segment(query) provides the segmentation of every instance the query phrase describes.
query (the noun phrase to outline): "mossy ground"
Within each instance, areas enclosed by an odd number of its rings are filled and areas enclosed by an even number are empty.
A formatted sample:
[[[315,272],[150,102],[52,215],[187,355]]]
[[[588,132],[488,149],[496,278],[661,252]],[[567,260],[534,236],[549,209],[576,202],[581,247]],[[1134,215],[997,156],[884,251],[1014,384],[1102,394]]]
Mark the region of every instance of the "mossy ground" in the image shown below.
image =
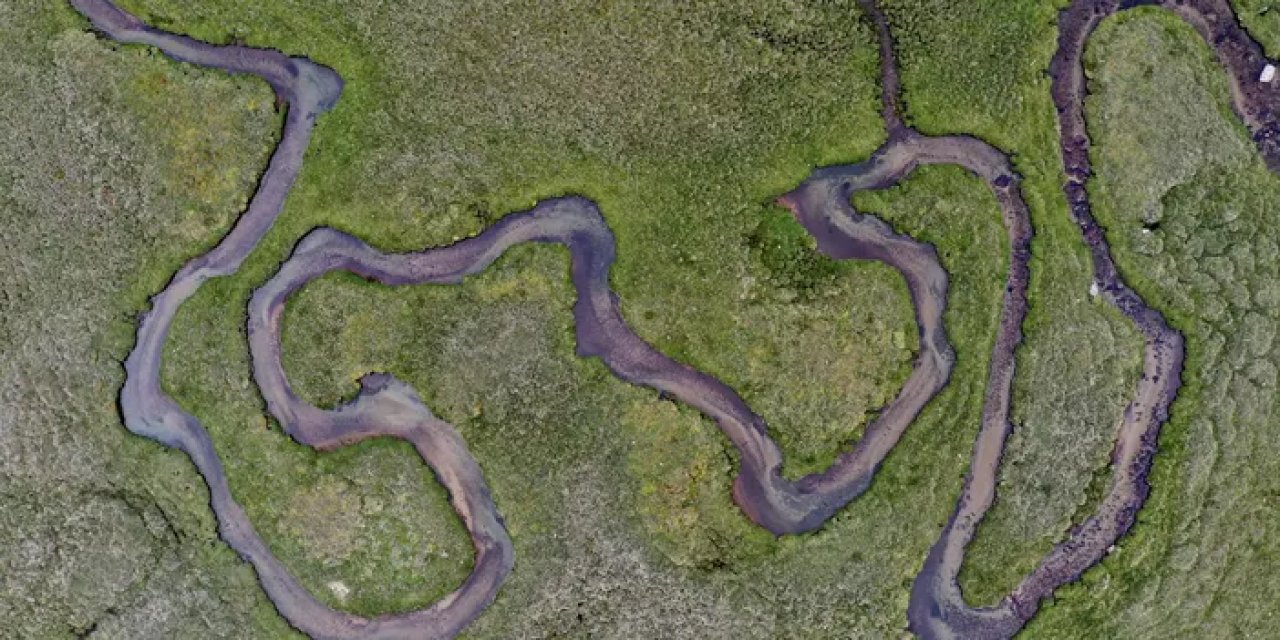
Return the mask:
[[[1234,8],[1241,23],[1252,36],[1259,41],[1268,55],[1274,58],[1280,53],[1280,3],[1275,0],[1231,0],[1230,3]]]
[[[431,474],[405,444],[381,440],[321,455],[292,444],[266,416],[251,383],[243,328],[246,299],[309,228],[331,224],[390,251],[448,244],[547,196],[577,192],[597,200],[619,240],[614,282],[628,320],[657,347],[732,384],[769,422],[795,476],[825,466],[901,383],[917,344],[901,278],[880,264],[838,264],[815,256],[805,235],[772,201],[816,166],[864,159],[881,141],[874,38],[853,4],[717,2],[696,4],[458,3],[421,10],[402,3],[190,3],[137,0],[122,3],[155,24],[212,40],[275,47],[336,67],[349,82],[338,108],[320,119],[306,165],[281,219],[237,276],[208,283],[180,314],[166,352],[165,387],[209,426],[238,498],[271,546],[317,596],[345,609],[369,614],[420,607],[455,586],[470,570],[470,546]],[[518,566],[496,602],[468,631],[469,637],[836,637],[901,634],[909,584],[955,501],[976,431],[1008,253],[998,211],[986,187],[957,168],[926,168],[894,189],[857,195],[857,206],[936,246],[953,280],[947,326],[959,358],[954,378],[889,457],[870,492],[816,534],[776,540],[750,524],[729,500],[734,450],[700,414],[615,380],[600,363],[574,357],[565,252],[553,247],[520,247],[460,286],[387,289],[339,274],[316,281],[288,303],[284,334],[286,367],[303,396],[324,406],[353,395],[359,374],[386,369],[414,384],[435,412],[458,426],[485,471],[516,544]],[[277,136],[280,119],[264,84],[174,63],[149,50],[95,40],[68,6],[23,0],[0,5],[4,73],[19,90],[0,92],[0,244],[0,501],[0,622],[20,635],[50,637],[96,630],[135,637],[289,636],[248,569],[217,539],[203,484],[182,455],[126,434],[113,406],[137,314],[182,261],[212,245],[242,208]],[[1099,210],[1127,276],[1189,335],[1188,388],[1163,441],[1152,502],[1120,553],[1063,595],[1030,629],[1044,637],[1231,632],[1234,624],[1265,628],[1242,595],[1267,591],[1265,535],[1274,527],[1266,432],[1275,368],[1269,355],[1275,245],[1265,232],[1275,186],[1226,110],[1220,76],[1193,33],[1156,11],[1104,27],[1091,51]],[[1138,341],[1121,318],[1088,297],[1089,263],[1065,209],[1046,67],[1055,39],[1051,3],[894,0],[884,3],[898,38],[908,118],[926,133],[975,133],[1013,154],[1035,222],[1031,311],[1019,360],[1015,421],[997,500],[972,549],[961,581],[971,602],[1003,595],[1088,504],[1137,369]]]
[[[1121,543],[1119,552],[1061,596],[1028,631],[1038,637],[1239,637],[1268,633],[1271,612],[1256,597],[1270,590],[1278,559],[1267,541],[1280,526],[1275,516],[1275,442],[1266,435],[1274,425],[1277,358],[1272,346],[1277,314],[1275,214],[1280,181],[1266,169],[1231,109],[1226,81],[1213,56],[1196,33],[1169,13],[1144,9],[1105,22],[1088,52],[1092,98],[1087,102],[1097,176],[1090,188],[1120,265],[1128,280],[1188,338],[1183,392],[1165,429],[1151,481],[1153,493],[1132,534]]]
[[[1024,177],[1023,194],[1030,208],[1035,234],[1032,245],[1030,308],[1024,327],[1024,345],[1018,350],[1013,415],[1015,426],[1001,467],[997,502],[979,528],[959,578],[970,603],[991,604],[1008,593],[1065,532],[1087,502],[1090,478],[1106,466],[1115,424],[1137,378],[1141,343],[1125,320],[1103,303],[1090,299],[1091,267],[1077,227],[1070,221],[1061,188],[1063,178],[1046,67],[1056,45],[1056,5],[1012,0],[962,4],[947,0],[889,0],[884,6],[898,39],[908,120],[926,133],[965,133],[978,135],[1012,155],[1015,168]]]

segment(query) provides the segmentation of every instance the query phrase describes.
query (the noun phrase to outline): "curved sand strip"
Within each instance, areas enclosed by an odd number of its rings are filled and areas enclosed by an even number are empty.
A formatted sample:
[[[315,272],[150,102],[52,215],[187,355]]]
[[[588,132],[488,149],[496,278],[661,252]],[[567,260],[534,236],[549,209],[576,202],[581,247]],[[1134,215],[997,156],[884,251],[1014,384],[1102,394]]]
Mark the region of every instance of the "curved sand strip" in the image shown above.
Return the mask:
[[[140,320],[136,346],[125,362],[126,379],[119,398],[127,429],[188,453],[208,485],[221,537],[253,566],[268,597],[291,625],[317,638],[451,638],[489,603],[512,564],[512,551],[478,468],[455,431],[426,414],[407,412],[412,425],[391,434],[409,438],[449,491],[456,509],[470,530],[477,549],[475,570],[459,589],[428,609],[403,615],[384,616],[370,620],[331,610],[312,597],[273,555],[249,523],[245,513],[232,497],[222,465],[203,426],[161,390],[159,375],[163,346],[177,309],[209,278],[234,273],[273,223],[300,168],[315,118],[335,104],[342,90],[342,80],[332,69],[273,51],[236,46],[215,46],[148,27],[105,0],[73,0],[73,5],[106,35],[121,42],[153,45],[177,60],[262,77],[288,106],[284,132],[246,212],[213,250],[184,264],[163,291],[152,298],[152,308]],[[383,398],[397,394],[409,408],[417,401],[413,393],[377,376],[365,378],[367,388],[385,388]],[[333,446],[332,442],[317,439],[316,446]]]
[[[1006,425],[1013,372],[1013,349],[1020,340],[1020,326],[1026,312],[1030,229],[1029,215],[1018,191],[1019,180],[1003,154],[980,140],[963,136],[925,137],[900,124],[896,92],[885,93],[885,119],[891,123],[890,140],[865,163],[819,170],[797,189],[781,198],[818,242],[819,251],[835,259],[876,259],[902,272],[915,304],[922,349],[913,373],[896,399],[885,407],[854,448],[825,471],[790,482],[781,477],[781,455],[763,423],[732,389],[713,377],[670,359],[639,338],[624,321],[608,282],[616,244],[594,203],[574,197],[545,201],[530,211],[507,217],[478,236],[445,247],[398,255],[385,255],[344,233],[320,228],[305,237],[277,274],[254,294],[250,307],[249,333],[256,380],[274,416],[301,442],[321,447],[388,432],[411,438],[393,426],[405,411],[399,382],[393,400],[368,387],[353,404],[328,412],[301,402],[289,385],[280,360],[280,321],[287,298],[311,280],[338,269],[389,285],[460,282],[463,277],[483,270],[509,247],[524,242],[559,243],[569,249],[578,300],[574,308],[579,356],[598,356],[621,379],[661,391],[699,409],[714,420],[740,452],[740,471],[734,486],[734,498],[750,518],[778,535],[813,530],[867,489],[879,465],[927,402],[947,383],[955,358],[942,327],[948,280],[933,248],[896,233],[879,219],[855,213],[849,202],[853,190],[891,187],[921,164],[958,164],[986,180],[998,198],[1009,234],[1012,260],[988,390],[987,421]],[[884,69],[886,88],[897,86],[890,42]],[[874,6],[867,7],[877,19],[884,45],[889,33]],[[430,412],[413,398],[412,412],[429,418]]]
[[[1008,596],[993,608],[974,608],[966,604],[956,581],[965,548],[993,499],[997,467],[983,451],[996,451],[996,461],[1009,429],[984,421],[971,470],[957,508],[915,582],[909,609],[910,628],[925,638],[1008,638],[1017,633],[1059,586],[1078,580],[1084,571],[1099,562],[1132,526],[1151,489],[1147,480],[1161,427],[1178,392],[1185,353],[1184,338],[1125,284],[1110,254],[1104,231],[1092,216],[1085,184],[1091,174],[1083,104],[1087,91],[1081,58],[1089,36],[1103,19],[1120,10],[1141,5],[1160,5],[1173,11],[1196,29],[1211,47],[1229,76],[1234,109],[1251,131],[1263,157],[1274,172],[1280,168],[1280,94],[1272,84],[1257,82],[1266,60],[1259,45],[1240,27],[1230,6],[1224,0],[1185,0],[1122,3],[1117,0],[1077,0],[1059,15],[1059,47],[1051,62],[1052,96],[1058,115],[1062,154],[1067,180],[1064,187],[1070,210],[1092,255],[1095,281],[1104,299],[1131,320],[1144,338],[1144,371],[1120,424],[1112,457],[1112,479],[1108,491],[1094,514],[1072,530]]]

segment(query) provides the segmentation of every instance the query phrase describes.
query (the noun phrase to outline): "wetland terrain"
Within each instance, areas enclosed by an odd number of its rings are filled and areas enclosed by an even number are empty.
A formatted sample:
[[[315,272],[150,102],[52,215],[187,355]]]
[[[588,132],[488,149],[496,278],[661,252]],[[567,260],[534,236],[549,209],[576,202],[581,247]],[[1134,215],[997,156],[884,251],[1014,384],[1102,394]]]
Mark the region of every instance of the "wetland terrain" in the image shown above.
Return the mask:
[[[317,638],[918,636],[925,638],[1266,636],[1268,612],[1248,603],[1270,578],[1274,464],[1264,444],[1274,401],[1275,243],[1266,220],[1280,200],[1280,94],[1268,54],[1280,17],[1261,4],[1221,0],[989,2],[959,14],[944,0],[893,0],[766,7],[728,0],[695,8],[493,3],[420,10],[335,4],[191,7],[162,0],[76,0],[58,8],[20,1],[0,8],[6,31],[34,33],[5,59],[22,89],[3,99],[9,122],[0,204],[9,220],[0,343],[8,354],[0,415],[0,493],[6,500],[0,614],[16,637],[312,636]]]

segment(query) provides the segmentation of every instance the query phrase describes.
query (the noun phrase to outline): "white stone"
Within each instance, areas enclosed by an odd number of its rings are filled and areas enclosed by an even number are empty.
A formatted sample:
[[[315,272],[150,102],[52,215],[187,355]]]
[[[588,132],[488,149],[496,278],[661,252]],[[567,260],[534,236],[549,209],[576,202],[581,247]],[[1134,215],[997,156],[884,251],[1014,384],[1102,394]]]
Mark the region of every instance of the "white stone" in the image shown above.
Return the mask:
[[[1093,297],[1097,297],[1101,291],[1097,282],[1093,282],[1090,286],[1089,291],[1089,295]]]
[[[1276,74],[1276,67],[1271,64],[1266,64],[1259,77],[1259,83],[1270,83]]]
[[[350,593],[350,588],[340,581],[331,581],[326,585],[333,594],[340,600],[345,601]]]

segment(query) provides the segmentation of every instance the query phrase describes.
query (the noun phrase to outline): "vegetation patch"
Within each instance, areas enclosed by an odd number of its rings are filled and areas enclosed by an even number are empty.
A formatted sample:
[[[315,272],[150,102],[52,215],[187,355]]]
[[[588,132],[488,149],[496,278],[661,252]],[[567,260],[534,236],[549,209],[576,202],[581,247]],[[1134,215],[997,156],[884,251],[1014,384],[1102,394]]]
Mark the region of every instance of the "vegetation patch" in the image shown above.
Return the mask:
[[[641,402],[632,406],[623,416],[623,429],[632,440],[627,462],[628,472],[638,479],[638,505],[646,528],[663,554],[675,565],[708,571],[720,570],[772,551],[774,539],[766,530],[741,523],[744,518],[731,501],[729,493],[735,469],[730,446],[720,438],[697,412],[668,402]]]
[[[1277,492],[1275,443],[1265,435],[1274,419],[1277,358],[1272,343],[1276,322],[1274,213],[1280,205],[1280,181],[1266,169],[1230,108],[1227,81],[1200,37],[1173,14],[1143,9],[1108,20],[1101,26],[1090,49],[1091,96],[1087,106],[1094,146],[1096,210],[1127,280],[1186,336],[1188,350],[1183,389],[1162,436],[1151,480],[1153,491],[1133,532],[1119,544],[1119,552],[1088,573],[1081,584],[1064,590],[1027,631],[1034,637],[1095,637],[1099,634],[1142,637],[1246,635],[1268,625],[1254,597],[1277,571],[1277,558],[1264,542],[1277,528],[1273,505]],[[1148,208],[1130,206],[1135,193],[1151,204]],[[1201,144],[1187,144],[1207,131],[1218,133]]]
[[[816,166],[864,159],[882,142],[874,38],[853,3],[612,3],[475,2],[421,9],[406,3],[277,2],[253,4],[131,0],[122,4],[153,24],[214,41],[273,47],[336,67],[348,81],[338,109],[320,118],[304,170],[279,222],[236,276],[208,283],[182,310],[167,346],[164,387],[208,426],[235,493],[274,552],[327,604],[364,615],[418,608],[448,592],[470,572],[471,549],[444,492],[408,444],[382,439],[319,455],[295,444],[268,419],[252,386],[243,326],[247,299],[310,228],[331,224],[388,250],[413,250],[450,243],[553,194],[580,193],[598,201],[619,242],[614,281],[626,319],[660,349],[731,384],[770,423],[793,477],[825,467],[902,384],[917,346],[909,301],[898,275],[883,265],[826,261],[773,201]],[[863,497],[814,534],[775,540],[750,524],[730,501],[734,450],[708,420],[575,356],[565,254],[556,248],[520,247],[460,286],[386,289],[343,274],[314,281],[288,303],[284,363],[301,396],[324,407],[353,396],[360,374],[388,370],[412,384],[436,413],[458,426],[485,472],[516,544],[517,568],[492,608],[469,630],[470,637],[836,637],[901,634],[910,583],[954,504],[975,435],[1008,256],[996,205],[980,181],[955,168],[930,167],[885,192],[859,193],[854,205],[935,246],[953,280],[946,324],[959,358],[952,383],[922,412]],[[12,45],[0,71],[16,88],[0,98],[0,349],[0,625],[22,636],[283,637],[292,633],[261,594],[252,571],[218,540],[205,488],[185,457],[125,433],[113,402],[138,316],[180,263],[213,245],[244,207],[281,125],[268,87],[96,39],[67,5],[24,0],[0,6],[0,38]],[[1222,76],[1196,35],[1167,14],[1143,9],[1106,22],[1089,49],[1097,208],[1127,278],[1189,336],[1187,386],[1161,444],[1150,501],[1118,552],[1057,599],[1027,631],[1047,637],[1244,635],[1268,625],[1248,595],[1269,592],[1277,452],[1267,440],[1275,386],[1276,244],[1269,236],[1278,190],[1228,110]],[[908,119],[925,133],[975,133],[1013,155],[1035,223],[1030,310],[1018,359],[1015,420],[996,502],[973,545],[960,581],[972,603],[1003,596],[1094,498],[1103,481],[1112,428],[1132,386],[1139,343],[1123,321],[1089,297],[1090,265],[1063,203],[1054,114],[1043,72],[1055,43],[1055,3],[886,0],[898,41]],[[1275,14],[1264,0],[1238,0],[1246,26],[1269,44]],[[63,555],[31,541],[57,539]]]
[[[949,0],[891,0],[883,3],[898,42],[907,119],[925,134],[975,134],[1011,155],[1032,217],[1033,231],[1029,312],[1023,327],[1024,341],[1018,351],[1013,408],[1014,432],[1004,454],[996,500],[972,542],[959,578],[968,602],[990,605],[1008,593],[1067,530],[1096,470],[1106,465],[1115,423],[1132,389],[1141,342],[1120,314],[1090,298],[1091,266],[1078,229],[1070,219],[1061,190],[1064,179],[1046,68],[1056,45],[1057,5],[1009,0],[962,4]],[[955,337],[957,352],[976,348],[984,367],[991,343],[966,343]],[[951,384],[985,384],[985,368],[968,381],[957,377]],[[978,313],[997,314],[999,305],[993,303]],[[953,505],[937,516],[943,521]],[[957,296],[965,289],[953,284]],[[1008,246],[1003,242],[982,247]]]

